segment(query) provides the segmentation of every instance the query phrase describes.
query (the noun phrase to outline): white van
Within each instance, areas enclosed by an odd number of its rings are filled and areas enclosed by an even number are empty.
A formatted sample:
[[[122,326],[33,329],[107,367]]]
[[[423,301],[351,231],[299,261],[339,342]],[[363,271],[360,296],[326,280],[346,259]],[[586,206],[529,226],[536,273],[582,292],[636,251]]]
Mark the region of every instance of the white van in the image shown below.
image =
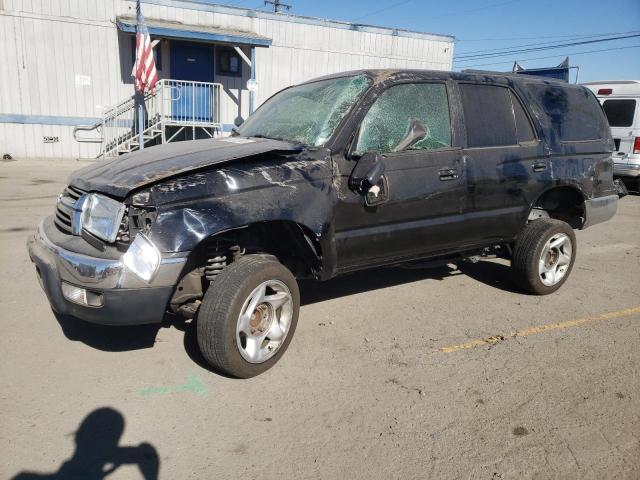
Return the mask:
[[[609,122],[616,150],[613,155],[614,159],[614,175],[625,180],[631,190],[640,191],[640,106],[640,80],[628,80],[624,81],[606,81],[585,83],[584,85],[595,93],[603,107]]]

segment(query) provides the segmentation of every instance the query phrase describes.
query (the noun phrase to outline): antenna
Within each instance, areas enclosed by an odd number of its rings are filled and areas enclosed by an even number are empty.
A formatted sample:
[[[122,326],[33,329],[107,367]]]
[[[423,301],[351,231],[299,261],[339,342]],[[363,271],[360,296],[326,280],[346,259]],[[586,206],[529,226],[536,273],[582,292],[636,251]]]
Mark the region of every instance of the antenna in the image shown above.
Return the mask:
[[[276,13],[281,13],[281,9],[284,7],[287,11],[291,9],[291,5],[282,3],[280,0],[264,0],[264,4],[266,5],[270,4],[273,5],[274,11]]]

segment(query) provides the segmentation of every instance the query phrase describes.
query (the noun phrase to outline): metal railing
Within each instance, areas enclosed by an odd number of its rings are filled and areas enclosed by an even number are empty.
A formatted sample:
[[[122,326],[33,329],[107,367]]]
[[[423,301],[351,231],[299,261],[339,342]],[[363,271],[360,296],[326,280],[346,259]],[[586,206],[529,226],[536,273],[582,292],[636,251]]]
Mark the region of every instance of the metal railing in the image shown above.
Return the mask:
[[[163,112],[171,117],[167,121],[176,124],[195,124],[200,123],[209,124],[220,123],[220,95],[221,85],[212,83],[175,80],[168,79],[163,81],[163,88],[169,92],[163,96]]]
[[[143,125],[138,125],[135,95],[105,110],[102,120],[93,125],[82,125],[74,128],[74,138],[79,142],[101,143],[100,156],[114,156],[139,149],[139,133],[142,128],[144,142],[167,143],[177,138],[179,134],[187,129],[192,129],[192,138],[196,137],[196,129],[203,129],[210,137],[222,132],[220,100],[222,85],[216,83],[163,79],[157,83],[153,92],[149,92],[144,96],[145,116]],[[90,131],[97,131],[99,136],[90,137],[78,134]]]

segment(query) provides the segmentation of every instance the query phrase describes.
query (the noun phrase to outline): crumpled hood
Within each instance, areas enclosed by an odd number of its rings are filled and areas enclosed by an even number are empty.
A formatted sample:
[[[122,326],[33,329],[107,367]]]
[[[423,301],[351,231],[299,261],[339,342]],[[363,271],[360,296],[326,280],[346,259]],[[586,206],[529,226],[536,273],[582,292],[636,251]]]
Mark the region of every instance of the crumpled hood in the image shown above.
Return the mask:
[[[109,160],[100,161],[76,171],[70,176],[69,184],[85,191],[97,191],[123,199],[132,191],[145,186],[183,173],[205,168],[210,166],[271,152],[293,153],[303,150],[300,145],[288,142],[261,138],[229,137],[220,139],[209,139],[171,143],[148,148]]]

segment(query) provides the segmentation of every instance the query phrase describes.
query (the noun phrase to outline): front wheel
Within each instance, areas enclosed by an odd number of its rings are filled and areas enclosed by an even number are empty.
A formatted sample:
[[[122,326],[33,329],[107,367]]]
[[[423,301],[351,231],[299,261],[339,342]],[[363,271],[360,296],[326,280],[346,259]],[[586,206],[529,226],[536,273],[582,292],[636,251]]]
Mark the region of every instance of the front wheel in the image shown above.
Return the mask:
[[[249,378],[264,372],[275,364],[284,353],[293,336],[298,320],[300,300],[298,285],[292,273],[280,263],[268,257],[257,255],[247,255],[228,266],[218,275],[205,294],[197,319],[197,338],[199,347],[207,362],[215,369],[237,378]]]
[[[544,295],[552,293],[559,289],[567,279],[572,269],[576,253],[576,240],[574,231],[566,222],[547,218],[541,218],[531,222],[524,228],[515,244],[511,265],[516,275],[516,279],[525,290],[536,295]]]

